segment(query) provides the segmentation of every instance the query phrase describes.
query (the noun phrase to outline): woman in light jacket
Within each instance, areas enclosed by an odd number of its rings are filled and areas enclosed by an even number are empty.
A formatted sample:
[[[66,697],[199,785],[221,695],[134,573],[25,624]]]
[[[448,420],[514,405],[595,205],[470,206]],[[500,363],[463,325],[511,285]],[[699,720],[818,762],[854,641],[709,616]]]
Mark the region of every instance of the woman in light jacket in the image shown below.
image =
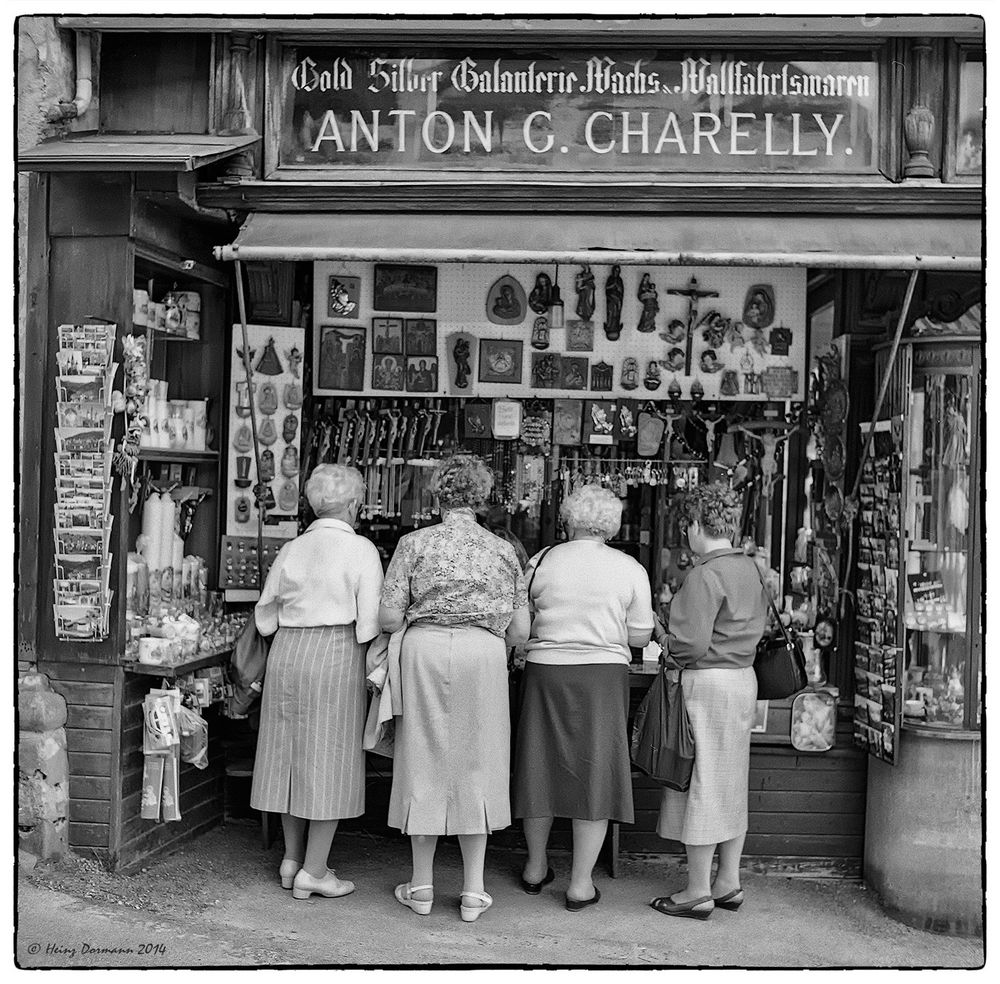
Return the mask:
[[[658,627],[658,642],[680,668],[685,703],[694,735],[695,763],[690,786],[686,793],[664,788],[658,827],[659,836],[684,843],[687,856],[687,886],[673,895],[653,899],[650,904],[665,915],[707,919],[716,907],[737,910],[744,900],[738,872],[748,821],[750,736],[758,689],[752,663],[765,626],[767,603],[757,566],[741,549],[732,547],[742,514],[740,495],[719,482],[694,488],[682,499],[682,521],[691,550],[699,556],[670,605],[668,630]],[[716,877],[711,879],[712,859],[717,849],[720,857]]]
[[[629,646],[644,647],[654,626],[648,573],[636,560],[606,544],[619,531],[623,504],[611,491],[593,485],[579,488],[564,500],[560,512],[570,539],[532,557],[527,572],[533,616],[527,650],[516,745],[514,777],[514,814],[523,819],[528,855],[521,879],[523,891],[534,895],[555,878],[547,859],[547,843],[554,816],[573,818],[573,861],[564,906],[576,912],[599,901],[600,893],[592,881],[593,868],[606,835],[608,821],[634,822],[627,727]]]
[[[275,634],[269,653],[263,687],[260,727],[251,794],[252,808],[281,814],[286,849],[279,870],[282,887],[291,888],[295,899],[308,899],[312,893],[335,898],[354,891],[354,883],[338,878],[326,865],[339,820],[364,813],[365,771],[362,737],[365,715],[365,647],[378,633],[378,607],[383,577],[378,548],[353,531],[365,487],[359,471],[339,465],[318,465],[306,483],[305,493],[317,518],[302,535],[281,548],[269,572],[254,613],[261,634]]]
[[[402,536],[386,573],[379,616],[383,630],[393,633],[407,625],[402,642],[400,669],[403,709],[396,721],[393,778],[388,823],[411,837],[413,867],[410,882],[396,886],[395,899],[418,914],[428,915],[433,903],[433,863],[438,835],[457,834],[465,867],[460,909],[463,920],[472,922],[493,903],[483,886],[487,834],[510,824],[509,779],[510,725],[508,699],[507,649],[527,639],[528,615],[524,576],[512,546],[476,524],[475,509],[488,499],[494,478],[483,462],[471,455],[457,455],[437,465],[431,483],[441,508],[442,522]]]

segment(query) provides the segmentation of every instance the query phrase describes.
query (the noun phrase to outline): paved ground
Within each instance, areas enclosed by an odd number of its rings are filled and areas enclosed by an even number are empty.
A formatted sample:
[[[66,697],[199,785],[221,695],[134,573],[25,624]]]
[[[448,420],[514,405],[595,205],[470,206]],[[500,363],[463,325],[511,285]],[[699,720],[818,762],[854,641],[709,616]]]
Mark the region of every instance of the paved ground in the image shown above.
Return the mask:
[[[276,883],[280,849],[260,850],[255,829],[230,825],[205,835],[180,852],[132,877],[103,873],[95,863],[73,859],[19,877],[17,959],[19,967],[177,967],[315,965],[585,965],[779,967],[981,967],[983,959],[982,941],[938,936],[904,926],[884,914],[863,886],[839,881],[814,881],[746,873],[747,902],[737,914],[717,910],[707,922],[666,918],[645,905],[650,897],[673,890],[682,880],[676,864],[659,860],[627,860],[615,881],[599,870],[595,879],[603,892],[600,904],[577,914],[565,911],[562,902],[569,860],[565,854],[552,857],[558,878],[537,897],[525,896],[515,881],[521,855],[491,851],[486,881],[496,905],[474,924],[462,924],[457,910],[462,871],[457,845],[443,841],[437,858],[435,907],[430,917],[418,917],[392,900],[392,887],[407,876],[407,842],[346,834],[335,842],[331,865],[358,884],[357,892],[346,899],[297,902]]]

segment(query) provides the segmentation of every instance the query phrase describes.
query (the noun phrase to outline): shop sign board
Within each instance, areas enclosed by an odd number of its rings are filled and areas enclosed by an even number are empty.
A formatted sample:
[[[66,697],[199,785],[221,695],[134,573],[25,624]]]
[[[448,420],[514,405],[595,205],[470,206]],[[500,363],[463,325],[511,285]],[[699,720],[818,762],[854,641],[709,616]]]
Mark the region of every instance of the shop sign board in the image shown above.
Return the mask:
[[[880,65],[875,51],[834,54],[807,51],[769,55],[744,51],[634,50],[543,51],[358,49],[326,44],[286,45],[279,48],[271,73],[273,117],[269,121],[271,168],[301,170],[384,169],[421,171],[494,170],[569,172],[720,172],[871,173],[878,169]]]

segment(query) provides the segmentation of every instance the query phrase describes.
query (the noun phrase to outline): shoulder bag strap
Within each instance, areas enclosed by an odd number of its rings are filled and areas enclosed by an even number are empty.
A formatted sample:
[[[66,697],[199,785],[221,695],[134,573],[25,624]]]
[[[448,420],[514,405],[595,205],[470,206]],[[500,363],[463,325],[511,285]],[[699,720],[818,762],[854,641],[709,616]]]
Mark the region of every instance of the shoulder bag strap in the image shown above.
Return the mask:
[[[787,645],[792,646],[793,644],[786,627],[780,618],[780,614],[774,603],[769,590],[764,582],[759,567],[751,560],[758,575],[763,591],[771,610],[780,629],[783,637]]]
[[[527,587],[527,591],[530,601],[531,588],[538,569],[548,552],[551,551],[556,544],[552,544],[545,548],[541,553],[538,560],[535,565]]]

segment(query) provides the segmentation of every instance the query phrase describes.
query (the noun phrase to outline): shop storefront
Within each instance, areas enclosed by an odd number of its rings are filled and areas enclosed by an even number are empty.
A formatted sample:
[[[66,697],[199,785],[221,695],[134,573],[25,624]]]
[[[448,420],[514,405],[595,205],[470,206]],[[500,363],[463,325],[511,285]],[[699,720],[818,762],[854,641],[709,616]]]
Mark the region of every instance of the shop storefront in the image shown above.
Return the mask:
[[[558,502],[580,482],[602,482],[626,503],[618,546],[644,564],[662,614],[691,563],[671,506],[690,485],[725,479],[745,493],[743,535],[810,654],[810,689],[791,700],[760,704],[751,762],[750,862],[790,872],[862,874],[902,918],[955,931],[976,931],[979,861],[980,568],[967,559],[980,541],[979,448],[982,174],[982,23],[964,18],[882,18],[877,29],[848,18],[587,22],[187,20],[92,18],[62,18],[62,28],[91,32],[101,51],[101,132],[36,147],[18,161],[33,177],[28,403],[40,437],[24,449],[24,481],[37,483],[38,514],[25,517],[22,638],[69,705],[70,841],[126,867],[239,810],[253,753],[253,718],[235,717],[222,670],[232,638],[273,555],[307,517],[301,486],[320,461],[359,466],[368,486],[361,528],[388,560],[401,533],[436,519],[426,482],[435,459],[458,447],[483,455],[499,476],[490,523],[519,538],[529,554],[559,539]],[[162,679],[196,695],[208,727],[208,768],[176,763],[149,796],[151,755],[143,702]],[[680,851],[655,837],[656,788],[636,777],[636,824],[613,831],[612,851]],[[918,883],[928,864],[900,851],[932,817],[953,891],[930,900]],[[383,828],[390,761],[371,759],[366,826]],[[655,665],[635,656],[632,677],[637,700]],[[125,414],[112,414],[112,390],[124,392]]]

